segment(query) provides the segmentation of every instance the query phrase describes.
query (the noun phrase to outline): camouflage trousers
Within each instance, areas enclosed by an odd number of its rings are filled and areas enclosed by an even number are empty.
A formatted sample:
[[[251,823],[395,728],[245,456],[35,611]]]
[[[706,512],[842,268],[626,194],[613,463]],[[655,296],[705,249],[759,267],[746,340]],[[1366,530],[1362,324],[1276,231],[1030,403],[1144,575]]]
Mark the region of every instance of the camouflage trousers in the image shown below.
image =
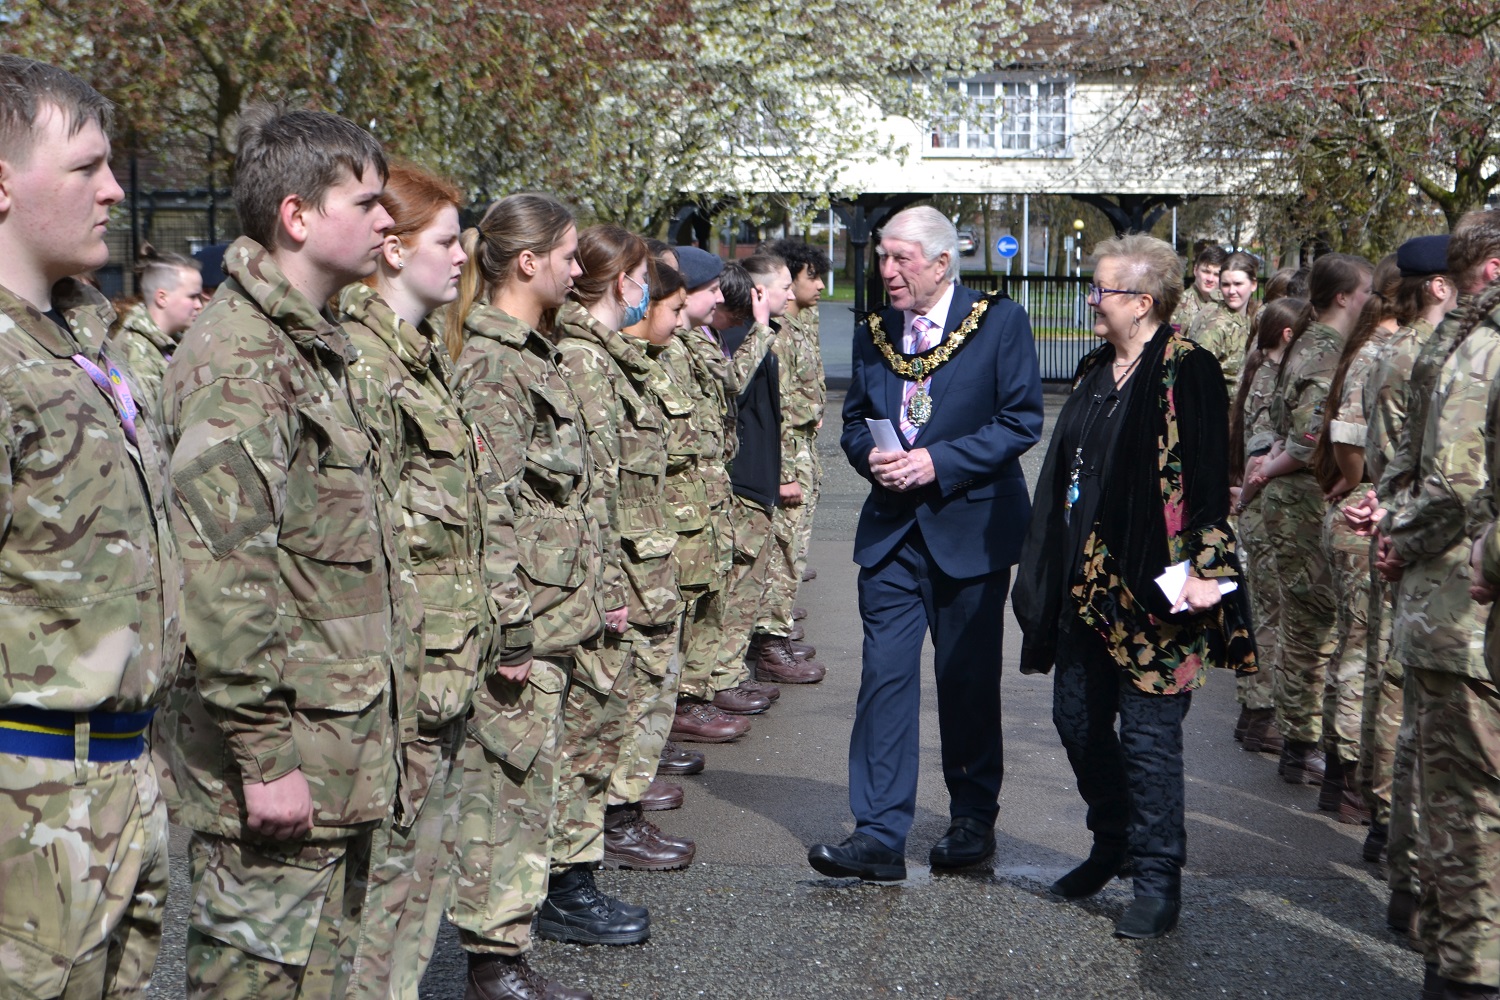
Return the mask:
[[[800,575],[795,568],[797,562],[795,549],[805,509],[802,505],[779,506],[772,511],[770,520],[771,536],[765,543],[764,588],[753,631],[783,637],[791,634],[796,596],[800,582]]]
[[[806,570],[810,548],[813,523],[820,494],[823,471],[816,445],[816,429],[810,434],[799,434],[799,481],[803,490],[803,504],[798,523],[794,545],[793,579],[799,583]]]
[[[477,690],[459,763],[462,769],[458,850],[448,920],[458,928],[462,948],[471,953],[522,955],[531,949],[531,922],[547,893],[551,823],[555,805],[564,704],[570,683],[571,661],[567,658],[534,658],[528,680],[519,684],[495,675]]]
[[[1327,664],[1324,687],[1322,727],[1325,753],[1336,756],[1349,767],[1356,766],[1360,756],[1367,660],[1368,612],[1371,587],[1370,537],[1356,534],[1343,517],[1340,504],[1329,504],[1323,523],[1324,554],[1331,568],[1337,611],[1335,621],[1335,649]]]
[[[1237,538],[1245,555],[1245,570],[1252,610],[1255,617],[1255,634],[1258,671],[1236,678],[1236,695],[1240,705],[1253,710],[1273,709],[1276,704],[1276,680],[1278,676],[1280,607],[1279,590],[1274,564],[1274,554],[1265,533],[1262,495],[1257,495],[1237,519]]]
[[[677,646],[679,638],[677,627],[672,626],[649,634],[637,630],[629,672],[627,723],[617,763],[610,781],[608,805],[621,805],[641,801],[657,773],[661,751],[667,739],[674,718],[680,668]],[[620,686],[627,686],[627,678],[622,676]]]
[[[1366,668],[1357,783],[1376,823],[1390,824],[1393,774],[1398,735],[1402,720],[1402,665],[1389,655],[1392,623],[1391,590],[1377,575],[1372,575],[1368,616]]]
[[[1418,717],[1418,761],[1422,792],[1419,833],[1419,868],[1421,887],[1417,933],[1428,962],[1436,962],[1442,976],[1457,982],[1500,986],[1500,691],[1492,681],[1413,668],[1415,707]]]
[[[602,862],[604,853],[603,828],[606,802],[626,730],[631,723],[629,693],[633,671],[628,652],[633,643],[624,645],[626,661],[618,673],[614,691],[600,692],[577,681],[570,687],[565,704],[562,745],[558,763],[557,795],[554,808],[550,852],[552,871],[559,871],[573,865]]]
[[[683,586],[681,593],[685,604],[680,630],[680,667],[678,695],[709,701],[716,692],[713,679],[723,638],[723,616],[725,588],[708,589]]]
[[[373,833],[364,918],[361,928],[348,997],[369,1000],[417,1000],[419,984],[430,960],[450,893],[458,833],[458,810],[462,773],[456,762],[464,739],[464,724],[461,720],[440,730],[421,730],[416,740],[404,745],[403,778],[415,812],[403,826],[385,822]]]
[[[1273,479],[1264,489],[1264,526],[1273,549],[1280,604],[1280,656],[1278,664],[1277,724],[1285,739],[1318,743],[1322,735],[1322,699],[1326,667],[1335,650],[1336,605],[1331,572],[1322,544],[1322,528],[1326,505],[1314,476],[1305,470]]]
[[[148,986],[160,944],[168,877],[167,814],[149,752],[130,762],[88,763],[0,753],[0,923],[0,997],[76,1000],[142,996]]]
[[[193,895],[186,946],[187,996],[192,1000],[258,998],[322,998],[346,995],[362,920],[372,831],[368,829],[331,841],[249,841],[195,832],[190,842]]]
[[[1422,798],[1418,762],[1418,717],[1412,672],[1405,672],[1402,688],[1402,719],[1398,732],[1392,764],[1391,799],[1387,849],[1389,886],[1394,891],[1417,892],[1417,877],[1418,809]],[[1400,668],[1400,662],[1392,655],[1387,664]]]
[[[712,681],[714,691],[728,690],[751,678],[745,659],[753,633],[767,595],[767,577],[773,554],[781,550],[774,533],[772,512],[740,497],[736,497],[734,528],[735,555],[733,568],[724,603],[722,641]]]

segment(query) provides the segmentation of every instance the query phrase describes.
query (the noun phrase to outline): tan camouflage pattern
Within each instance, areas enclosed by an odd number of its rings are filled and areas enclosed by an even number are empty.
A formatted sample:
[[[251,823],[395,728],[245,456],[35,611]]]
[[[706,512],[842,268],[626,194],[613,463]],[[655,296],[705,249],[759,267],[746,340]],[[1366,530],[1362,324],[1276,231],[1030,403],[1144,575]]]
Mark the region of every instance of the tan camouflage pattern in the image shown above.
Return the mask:
[[[449,387],[450,366],[440,338],[430,326],[415,327],[398,317],[373,289],[361,283],[348,286],[340,296],[340,317],[357,355],[349,373],[352,396],[375,442],[382,465],[379,481],[392,509],[406,606],[396,608],[401,628],[410,629],[405,672],[410,681],[402,686],[403,741],[414,738],[414,725],[433,732],[466,715],[493,638],[495,612],[483,580],[484,502],[479,490],[475,440]]]
[[[1192,314],[1188,322],[1180,327],[1180,333],[1184,338],[1198,342],[1209,326],[1222,314],[1230,312],[1225,304],[1221,293],[1217,288],[1210,293],[1207,301],[1199,300],[1200,305]],[[1191,295],[1184,294],[1183,302],[1191,298],[1197,298],[1197,294]]]
[[[1401,668],[1406,679],[1402,686],[1402,721],[1398,733],[1392,766],[1391,805],[1387,845],[1388,883],[1393,891],[1417,892],[1418,809],[1421,798],[1420,774],[1417,765],[1417,718],[1415,680]],[[1394,656],[1388,658],[1387,663],[1400,665]]]
[[[1368,612],[1371,582],[1370,538],[1356,534],[1344,519],[1340,502],[1328,505],[1323,524],[1324,554],[1330,565],[1337,608],[1334,633],[1336,648],[1327,665],[1323,698],[1323,728],[1325,751],[1335,755],[1353,769],[1360,757],[1367,666]]]
[[[167,423],[174,431],[171,522],[183,549],[188,667],[158,722],[154,745],[174,821],[203,833],[244,837],[242,782],[268,782],[300,768],[309,785],[315,810],[311,840],[344,840],[357,825],[383,821],[393,808],[397,788],[393,689],[399,640],[393,637],[394,533],[383,517],[371,440],[351,405],[345,369],[352,354],[346,335],[296,290],[262,248],[242,237],[224,255],[227,279],[184,337],[168,373]]]
[[[102,295],[70,278],[53,287],[53,305],[69,323],[69,332],[0,286],[0,610],[0,706],[22,705],[53,710],[137,712],[160,703],[179,672],[183,653],[178,545],[166,522],[168,449],[146,421],[137,419],[138,445],[128,442],[112,401],[71,358],[81,353],[107,370],[104,346],[112,311]]]
[[[1276,680],[1279,676],[1279,642],[1280,612],[1279,587],[1275,571],[1274,552],[1265,531],[1263,512],[1265,499],[1258,493],[1237,517],[1236,536],[1245,555],[1246,578],[1255,622],[1256,659],[1260,669],[1252,674],[1236,677],[1236,695],[1239,703],[1248,709],[1261,710],[1274,708],[1276,704]]]
[[[168,818],[149,755],[126,762],[93,764],[0,754],[0,889],[0,997],[78,1000],[145,995],[159,948],[168,880]]]
[[[1469,509],[1488,481],[1485,433],[1491,386],[1500,367],[1500,324],[1486,320],[1456,344],[1438,371],[1423,432],[1414,490],[1409,501],[1391,512],[1387,528],[1394,550],[1407,564],[1397,589],[1391,651],[1410,670],[1448,671],[1486,680],[1492,678],[1483,651],[1483,611],[1469,597],[1470,566]],[[1429,347],[1443,335],[1444,322]]]
[[[1211,312],[1205,309],[1206,323],[1194,323],[1194,332],[1188,337],[1211,352],[1219,362],[1226,382],[1230,398],[1234,399],[1249,340],[1250,332],[1250,319],[1247,314],[1233,312],[1225,306]]]
[[[771,511],[772,537],[765,570],[765,590],[754,628],[755,632],[784,637],[792,630],[795,601],[801,575],[793,576],[797,556],[796,547],[804,511],[801,503],[794,505],[779,505]],[[791,322],[782,321],[770,349],[777,359],[778,388],[781,405],[781,479],[783,483],[797,482],[801,487],[803,479],[798,468],[799,442],[789,423],[799,414],[804,415],[808,407],[799,397],[802,387],[798,372],[801,333]]]
[[[1357,784],[1375,821],[1389,826],[1397,742],[1402,719],[1402,690],[1404,673],[1399,661],[1389,656],[1392,619],[1390,604],[1391,589],[1377,574],[1371,573],[1363,703],[1362,707]],[[1374,540],[1370,538],[1367,558],[1373,566]]]
[[[135,303],[125,311],[111,335],[110,343],[114,354],[120,357],[131,377],[131,389],[136,402],[159,422],[164,411],[164,386],[167,367],[177,347],[176,340],[162,331],[151,317],[144,303]]]
[[[605,607],[628,606],[631,626],[658,626],[674,624],[681,612],[672,553],[679,539],[666,518],[667,419],[657,392],[671,387],[643,343],[606,328],[574,302],[561,308],[558,318],[559,369],[578,397],[601,488],[596,491],[605,521],[605,563],[615,569],[620,579],[606,589]]]
[[[729,586],[726,591],[722,611],[722,637],[716,664],[710,679],[711,692],[728,690],[751,678],[745,659],[753,633],[767,594],[769,568],[780,547],[774,535],[772,512],[743,497],[735,496],[734,512],[735,563]]]
[[[1408,673],[1413,685],[1419,747],[1417,755],[1421,787],[1418,859],[1420,887],[1417,934],[1426,961],[1436,963],[1440,974],[1453,982],[1500,986],[1500,841],[1500,691],[1492,680],[1413,666]]]
[[[1414,324],[1400,327],[1385,340],[1375,362],[1366,372],[1363,396],[1368,402],[1365,460],[1366,478],[1379,486],[1403,436],[1407,415],[1407,389],[1420,348],[1433,333],[1433,325],[1418,319]]]
[[[463,722],[453,722],[440,733],[427,732],[404,746],[403,778],[413,802],[414,815],[408,825],[383,824],[373,832],[364,907],[348,995],[353,1000],[417,1000],[421,980],[430,962],[451,890],[457,848],[462,770],[457,761],[466,730]]]
[[[186,992],[190,1000],[217,998],[316,998],[345,996],[352,968],[364,899],[364,875],[369,862],[370,836],[368,832],[337,841],[250,842],[195,832],[189,845],[194,896],[189,915],[186,962]]]
[[[1326,504],[1313,473],[1304,469],[1271,480],[1262,491],[1265,530],[1273,548],[1281,614],[1277,717],[1279,731],[1289,740],[1318,742],[1322,734],[1322,700],[1326,665],[1336,650],[1335,626],[1337,611],[1331,570],[1322,542]],[[1314,321],[1284,355],[1275,393],[1269,398],[1267,410],[1273,431],[1289,455],[1304,463],[1310,462],[1321,428],[1329,387],[1343,346],[1340,334],[1329,326]]]
[[[458,929],[462,947],[468,952],[519,955],[530,951],[532,919],[547,894],[551,824],[557,795],[558,768],[571,661],[565,658],[536,657],[526,682],[514,683],[495,673],[477,690],[460,761],[462,772],[459,812],[459,846],[448,918]]]
[[[594,473],[578,399],[557,368],[557,351],[539,332],[496,308],[478,303],[467,317],[466,344],[456,365],[454,389],[463,408],[479,431],[494,475],[481,482],[488,502],[507,511],[512,524],[518,571],[529,600],[534,656],[573,657],[579,645],[598,638],[604,630],[599,589],[602,578],[600,526],[590,510],[595,488]],[[612,690],[618,665],[601,656],[583,667],[575,679],[604,691]],[[510,623],[503,600],[497,599],[502,622]],[[490,539],[490,548],[510,538]]]
[[[1211,312],[1211,303],[1222,307],[1222,294],[1216,289],[1204,297],[1195,285],[1189,285],[1184,292],[1172,317],[1171,321],[1183,336],[1187,337],[1195,319],[1204,312]]]
[[[1456,340],[1458,332],[1474,302],[1474,296],[1460,293],[1455,307],[1421,343],[1406,382],[1399,381],[1404,360],[1392,351],[1388,368],[1383,364],[1383,386],[1391,386],[1389,404],[1392,413],[1402,413],[1406,416],[1392,432],[1394,442],[1385,469],[1377,483],[1377,493],[1388,510],[1405,502],[1415,490],[1425,437],[1425,428],[1438,375]]]
[[[555,872],[576,864],[593,864],[603,861],[603,823],[608,794],[627,729],[633,728],[634,718],[631,714],[632,640],[609,640],[620,645],[621,682],[611,692],[601,693],[578,683],[570,688],[566,702],[550,854],[552,867]]]
[[[657,774],[661,752],[673,724],[681,661],[677,653],[679,635],[676,624],[636,637],[632,647],[632,664],[629,677],[617,684],[617,694],[623,686],[629,701],[627,720],[616,765],[610,780],[607,805],[619,805],[640,802]]]

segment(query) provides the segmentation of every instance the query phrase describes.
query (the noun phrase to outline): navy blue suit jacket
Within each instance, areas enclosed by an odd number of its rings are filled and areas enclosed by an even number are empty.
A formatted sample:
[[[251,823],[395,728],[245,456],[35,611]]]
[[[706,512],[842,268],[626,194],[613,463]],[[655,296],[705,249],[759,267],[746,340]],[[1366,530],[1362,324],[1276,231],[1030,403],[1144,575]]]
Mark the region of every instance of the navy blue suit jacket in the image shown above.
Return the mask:
[[[964,347],[931,377],[932,416],[909,447],[928,449],[936,475],[935,482],[903,494],[886,490],[871,479],[868,458],[874,444],[865,418],[887,418],[898,428],[904,381],[886,366],[863,323],[854,332],[852,380],[844,403],[841,445],[853,468],[873,484],[858,521],[854,547],[854,562],[869,569],[885,558],[917,523],[939,570],[951,578],[970,578],[997,572],[1016,563],[1030,518],[1030,495],[1018,459],[1039,440],[1044,419],[1039,368],[1026,311],[1009,299],[994,301]],[[969,314],[980,293],[957,284],[944,330],[945,341]],[[887,307],[880,316],[893,347],[900,351],[904,320],[902,311]]]

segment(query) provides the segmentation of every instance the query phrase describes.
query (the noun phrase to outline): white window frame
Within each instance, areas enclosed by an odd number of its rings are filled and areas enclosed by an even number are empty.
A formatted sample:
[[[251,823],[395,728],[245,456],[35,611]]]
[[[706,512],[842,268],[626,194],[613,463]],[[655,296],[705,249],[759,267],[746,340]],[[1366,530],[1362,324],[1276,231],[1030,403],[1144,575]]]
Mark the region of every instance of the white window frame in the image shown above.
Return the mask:
[[[990,74],[946,81],[946,86],[971,103],[969,112],[944,116],[930,124],[924,157],[1068,158],[1073,156],[1074,114],[1076,94],[1074,77],[1064,75],[1020,74]],[[1036,145],[1044,120],[1053,127],[1047,134],[1055,134],[1057,121],[1061,119],[1062,141],[1040,149]],[[1059,113],[1055,108],[1043,114],[1042,101],[1054,99],[1061,95],[1065,105]]]

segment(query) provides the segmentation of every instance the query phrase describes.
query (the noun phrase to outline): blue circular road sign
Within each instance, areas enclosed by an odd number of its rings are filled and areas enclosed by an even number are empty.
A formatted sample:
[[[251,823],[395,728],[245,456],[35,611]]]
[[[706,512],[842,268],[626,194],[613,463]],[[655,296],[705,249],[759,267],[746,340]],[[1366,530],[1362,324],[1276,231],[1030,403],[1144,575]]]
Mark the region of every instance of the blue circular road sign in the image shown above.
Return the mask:
[[[1019,252],[1019,244],[1015,237],[1010,235],[1006,235],[999,238],[996,243],[996,249],[1000,256],[1007,259],[1014,257]]]

